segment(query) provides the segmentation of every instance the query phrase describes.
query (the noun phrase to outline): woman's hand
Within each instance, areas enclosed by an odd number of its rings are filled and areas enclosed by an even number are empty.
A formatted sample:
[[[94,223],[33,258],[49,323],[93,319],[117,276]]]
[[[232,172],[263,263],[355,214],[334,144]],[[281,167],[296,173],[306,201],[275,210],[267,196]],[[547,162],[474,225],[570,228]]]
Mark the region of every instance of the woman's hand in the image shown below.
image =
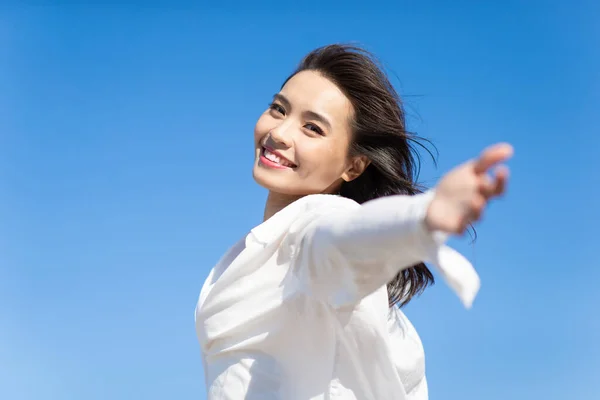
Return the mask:
[[[470,223],[479,220],[489,200],[504,193],[508,178],[508,169],[503,166],[496,167],[492,178],[488,174],[489,170],[497,164],[507,160],[513,155],[513,148],[508,144],[498,144],[485,149],[478,159],[472,160],[458,166],[442,177],[435,190],[435,195],[429,206],[425,219],[425,223],[430,230],[439,230],[447,233],[460,234],[464,233]]]

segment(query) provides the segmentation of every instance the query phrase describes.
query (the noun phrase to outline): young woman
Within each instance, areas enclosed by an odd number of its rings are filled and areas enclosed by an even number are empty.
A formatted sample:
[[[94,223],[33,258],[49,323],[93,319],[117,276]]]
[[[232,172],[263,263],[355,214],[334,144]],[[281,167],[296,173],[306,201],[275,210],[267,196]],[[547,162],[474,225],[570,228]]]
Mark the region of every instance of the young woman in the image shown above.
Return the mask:
[[[421,192],[414,181],[416,137],[406,131],[401,101],[385,75],[365,50],[333,44],[310,52],[284,84],[255,126],[255,161],[253,169],[254,179],[269,191],[262,222],[232,247],[214,267],[202,288],[196,310],[196,328],[202,352],[209,399],[427,399],[423,349],[416,331],[399,309],[434,280],[424,261],[435,266],[468,308],[480,286],[478,276],[465,258],[443,244],[449,234],[462,234],[469,225],[479,219],[489,200],[504,193],[508,169],[499,166],[491,177],[487,171],[510,157],[513,149],[507,144],[496,145],[445,175],[432,191]]]

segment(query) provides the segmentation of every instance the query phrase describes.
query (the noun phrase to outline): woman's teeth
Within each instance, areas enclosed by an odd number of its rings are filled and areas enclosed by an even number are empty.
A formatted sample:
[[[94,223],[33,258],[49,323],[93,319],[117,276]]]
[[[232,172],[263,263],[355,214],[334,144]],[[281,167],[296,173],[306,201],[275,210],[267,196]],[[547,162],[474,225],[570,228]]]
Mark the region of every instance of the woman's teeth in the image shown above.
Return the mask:
[[[271,152],[265,148],[264,149],[264,156],[269,160],[280,165],[288,167],[292,167],[295,165],[293,164]]]

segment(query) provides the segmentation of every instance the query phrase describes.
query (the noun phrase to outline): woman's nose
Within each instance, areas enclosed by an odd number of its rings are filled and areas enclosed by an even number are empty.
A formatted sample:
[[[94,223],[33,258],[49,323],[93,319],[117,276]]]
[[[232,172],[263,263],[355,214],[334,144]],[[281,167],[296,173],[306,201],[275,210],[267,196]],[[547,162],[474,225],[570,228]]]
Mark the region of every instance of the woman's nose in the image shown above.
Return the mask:
[[[291,124],[286,121],[274,128],[270,131],[270,135],[272,140],[278,144],[283,145],[287,147],[291,147],[292,137],[292,128]]]

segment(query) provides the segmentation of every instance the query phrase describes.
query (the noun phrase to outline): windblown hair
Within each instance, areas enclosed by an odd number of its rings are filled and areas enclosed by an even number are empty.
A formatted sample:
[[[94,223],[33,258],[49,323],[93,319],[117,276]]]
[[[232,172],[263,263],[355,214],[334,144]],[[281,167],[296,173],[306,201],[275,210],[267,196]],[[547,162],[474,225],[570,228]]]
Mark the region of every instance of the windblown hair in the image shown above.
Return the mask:
[[[370,164],[358,178],[342,184],[340,191],[341,196],[352,199],[359,203],[384,196],[397,195],[412,195],[423,192],[417,181],[420,165],[420,157],[415,147],[419,147],[432,154],[424,144],[429,142],[406,130],[403,103],[381,66],[372,54],[361,48],[348,45],[335,44],[318,48],[306,55],[297,68],[286,81],[301,71],[309,70],[318,72],[338,86],[351,102],[354,113],[351,123],[353,138],[349,155],[364,155],[370,160]],[[431,272],[424,263],[419,263],[398,273],[387,285],[388,296],[390,307],[394,305],[404,306],[414,297],[422,293],[425,288],[435,282]]]

